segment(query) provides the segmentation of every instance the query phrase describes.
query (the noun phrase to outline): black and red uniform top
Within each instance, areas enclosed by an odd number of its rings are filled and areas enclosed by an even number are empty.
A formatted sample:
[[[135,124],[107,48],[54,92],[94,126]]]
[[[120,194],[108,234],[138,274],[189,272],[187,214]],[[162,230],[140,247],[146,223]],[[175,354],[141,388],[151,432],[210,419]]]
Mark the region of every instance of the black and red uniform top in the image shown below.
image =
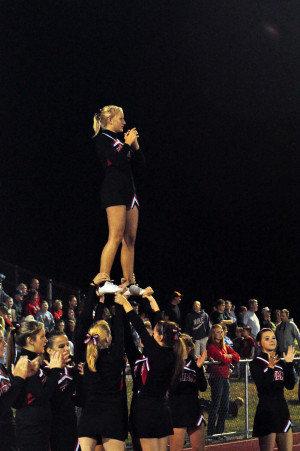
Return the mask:
[[[184,368],[178,382],[171,391],[170,395],[193,394],[198,395],[198,391],[205,391],[207,387],[207,382],[204,374],[203,365],[199,368],[196,363],[193,357],[190,356],[186,359]]]
[[[103,208],[116,205],[125,205],[131,209],[135,204],[139,206],[136,194],[136,189],[132,171],[139,172],[144,168],[145,164],[144,155],[140,149],[136,151],[127,144],[123,143],[114,132],[105,129],[101,133],[97,135],[96,142],[97,153],[101,163],[105,171],[105,177],[102,184],[101,193],[101,203]]]
[[[137,315],[135,311],[131,310],[127,315],[140,337],[144,347],[141,357],[141,362],[136,361],[137,369],[141,370],[142,374],[136,380],[137,385],[136,389],[140,396],[159,398],[164,398],[169,387],[176,362],[176,356],[172,348],[168,347],[160,346],[152,336],[150,336],[141,318]],[[140,363],[143,365],[138,365]]]
[[[17,445],[15,445],[15,441],[14,420],[13,413],[11,407],[14,402],[22,390],[25,383],[24,379],[20,377],[14,377],[10,375],[4,365],[0,363],[0,436],[1,438],[0,449],[2,445],[4,449],[10,449],[9,446],[13,447]]]

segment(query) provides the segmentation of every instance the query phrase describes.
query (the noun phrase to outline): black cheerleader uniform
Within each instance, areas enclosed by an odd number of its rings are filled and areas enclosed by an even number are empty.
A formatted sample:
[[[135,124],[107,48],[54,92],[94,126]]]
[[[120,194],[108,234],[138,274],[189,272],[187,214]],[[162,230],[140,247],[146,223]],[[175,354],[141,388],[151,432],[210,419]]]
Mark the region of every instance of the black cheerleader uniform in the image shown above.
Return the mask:
[[[173,434],[173,429],[169,404],[166,394],[169,387],[173,372],[175,368],[176,358],[173,348],[160,346],[148,332],[139,316],[132,310],[127,315],[129,320],[140,336],[142,342],[144,347],[143,352],[136,361],[134,371],[136,372],[135,383],[135,395],[132,402],[130,417],[130,425],[135,437],[140,438],[161,438]],[[140,374],[136,375],[139,370]]]
[[[79,374],[77,368],[65,367],[60,370],[57,387],[51,399],[52,419],[50,441],[51,451],[75,451],[79,449],[79,445],[77,427],[77,419],[75,410],[76,398],[76,392],[79,388],[81,376]],[[45,366],[44,370],[47,375],[49,371],[49,368]]]
[[[11,406],[22,390],[25,383],[24,379],[20,377],[14,377],[10,376],[4,365],[0,363],[0,451],[17,451],[16,438],[16,433],[15,422]]]
[[[287,432],[291,426],[290,416],[287,404],[284,395],[284,387],[291,391],[294,387],[295,383],[295,378],[293,368],[293,363],[287,363],[281,360],[272,369],[268,367],[269,362],[267,353],[262,353],[250,363],[250,371],[257,388],[259,400],[254,420],[253,431],[253,436],[258,437],[265,436],[271,433],[280,433]]]
[[[128,415],[125,376],[124,341],[124,314],[122,306],[116,305],[116,313],[115,317],[112,343],[110,347],[99,351],[96,363],[96,372],[90,371],[87,364],[85,366],[83,380],[84,402],[78,428],[78,433],[79,437],[89,437],[95,439],[100,444],[102,437],[123,441],[127,438],[128,430]],[[90,302],[96,287],[90,286],[88,298]],[[100,309],[97,309],[95,319],[97,322],[97,317],[101,318],[101,308],[104,304],[99,304]],[[93,322],[92,315],[89,323]],[[90,311],[90,306],[86,306]],[[83,342],[85,337],[81,337]],[[82,327],[82,331],[86,328]]]
[[[202,407],[198,398],[198,390],[205,391],[207,387],[207,382],[204,373],[203,367],[199,368],[198,367],[193,357],[189,356],[186,360],[184,368],[178,383],[170,392],[169,398],[172,415],[173,428],[187,428],[188,431],[192,431],[201,426],[202,422],[205,424]]]
[[[101,204],[104,209],[110,206],[125,205],[128,209],[133,208],[136,204],[139,208],[139,203],[137,198],[135,185],[132,170],[134,165],[139,172],[144,166],[145,162],[143,154],[140,149],[136,152],[128,145],[119,140],[117,134],[109,130],[104,129],[96,138],[96,147],[98,156],[105,171],[105,177],[102,184],[101,193]]]
[[[36,374],[26,379],[22,390],[19,396],[13,406],[17,409],[16,414],[16,421],[17,443],[19,451],[49,451],[50,443],[51,419],[52,417],[50,400],[57,387],[58,380],[60,372],[60,368],[52,368],[47,376],[41,367]],[[34,359],[39,355],[23,348],[20,355],[27,355],[29,360]]]

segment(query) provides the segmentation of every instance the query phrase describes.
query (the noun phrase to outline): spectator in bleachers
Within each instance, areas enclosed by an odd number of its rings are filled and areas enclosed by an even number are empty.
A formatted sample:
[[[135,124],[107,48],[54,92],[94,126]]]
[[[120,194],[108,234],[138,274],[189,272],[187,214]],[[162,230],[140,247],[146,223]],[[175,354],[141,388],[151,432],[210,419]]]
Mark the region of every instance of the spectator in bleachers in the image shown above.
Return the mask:
[[[216,324],[222,324],[220,325],[226,324],[227,326],[233,324],[233,321],[230,316],[225,310],[225,301],[222,299],[218,299],[216,303],[216,309],[211,315],[211,321],[213,325]]]
[[[225,421],[229,406],[229,399],[230,385],[229,381],[230,365],[233,362],[239,362],[240,358],[238,354],[231,348],[225,344],[224,339],[223,329],[220,324],[216,324],[211,327],[207,344],[207,356],[214,361],[221,362],[221,365],[212,365],[210,369],[210,374],[209,383],[211,387],[211,403],[209,412],[207,432],[208,435],[220,434],[224,433]]]
[[[37,290],[33,289],[30,289],[26,298],[23,303],[23,315],[26,316],[31,315],[34,317],[36,314],[40,309],[39,295]]]
[[[64,332],[65,334],[65,321],[63,319],[59,319],[56,323],[55,326],[55,330],[59,330],[60,332]]]
[[[233,343],[229,336],[227,335],[228,333],[228,329],[226,325],[227,324],[222,324],[222,326],[224,334],[224,340],[225,344],[231,347],[233,347]]]
[[[237,325],[237,320],[234,311],[232,311],[232,304],[230,300],[226,300],[225,303],[225,313],[227,314],[227,318],[225,319],[230,319],[233,321],[231,325],[229,324],[227,325],[228,331],[228,337],[232,340],[234,337],[235,339],[235,332]]]
[[[36,290],[37,294],[37,298],[36,302],[39,307],[42,300],[42,296],[40,292],[40,287],[39,280],[35,278],[32,278],[30,282],[30,290]]]
[[[43,323],[44,324],[44,328],[46,332],[50,332],[54,330],[55,324],[55,322],[53,316],[48,310],[49,306],[47,301],[43,300],[41,303],[41,310],[35,314],[35,320]]]
[[[283,353],[287,353],[289,346],[295,346],[295,341],[297,341],[299,347],[300,345],[300,336],[299,331],[296,325],[293,321],[293,319],[289,319],[289,312],[286,308],[281,311],[281,323],[277,326],[276,331],[276,336],[278,344],[278,348],[279,356],[282,357]]]
[[[62,305],[62,304],[61,300],[56,300],[53,302],[53,306],[52,311],[53,317],[55,321],[56,322],[60,320],[63,314]]]
[[[77,308],[78,304],[77,299],[75,295],[72,294],[68,296],[67,302],[67,306],[66,308],[67,310],[71,308],[73,309],[76,318]]]
[[[259,320],[260,324],[260,329],[266,328],[270,328],[271,329],[275,332],[276,328],[274,323],[271,322],[271,311],[268,306],[261,309],[261,315]]]
[[[244,317],[247,311],[247,307],[245,306],[241,306],[239,309],[237,317],[237,323],[238,327],[243,327],[244,323],[243,322]]]
[[[255,299],[250,299],[248,302],[248,309],[243,318],[243,324],[251,327],[251,335],[254,340],[256,340],[257,335],[260,330],[260,325],[259,320],[255,312],[257,312],[258,308],[258,301]]]
[[[14,323],[16,323],[16,313],[14,309],[13,308],[13,298],[9,297],[8,297],[5,302],[5,304],[8,309],[8,316],[10,320]]]
[[[165,310],[165,313],[164,320],[174,322],[180,326],[178,327],[181,327],[181,323],[182,317],[179,305],[182,300],[183,295],[177,291],[173,291],[169,299],[169,301]]]
[[[6,299],[10,296],[4,291],[3,286],[3,282],[6,278],[6,276],[5,275],[1,273],[0,276],[0,304],[4,304]]]
[[[4,323],[5,330],[7,331],[12,328],[13,328],[13,325],[11,321],[8,316],[8,307],[7,309],[6,305],[0,305],[0,317],[3,318],[2,322],[2,326]]]
[[[22,320],[23,316],[23,309],[24,295],[22,291],[21,290],[17,290],[14,296],[14,300],[13,298],[14,303],[13,307],[16,313],[16,321],[19,322]]]
[[[185,324],[185,330],[187,334],[191,336],[194,340],[195,344],[195,357],[197,358],[200,354],[202,355],[204,350],[206,349],[206,345],[210,329],[209,318],[208,314],[201,308],[201,304],[198,300],[193,303],[193,311],[187,314]]]
[[[275,325],[276,329],[277,327],[281,322],[281,311],[280,309],[276,309],[274,312],[273,317],[273,321]]]
[[[23,292],[24,296],[26,296],[28,292],[28,288],[26,284],[24,283],[19,283],[16,288],[17,291],[20,290]]]
[[[244,337],[243,336],[243,328],[241,327],[237,327],[236,330],[236,338],[233,339],[233,348],[242,358],[242,349]]]
[[[255,350],[255,344],[254,340],[251,335],[251,327],[249,326],[244,326],[243,329],[243,335],[244,339],[242,343],[242,357],[246,359],[254,358]]]

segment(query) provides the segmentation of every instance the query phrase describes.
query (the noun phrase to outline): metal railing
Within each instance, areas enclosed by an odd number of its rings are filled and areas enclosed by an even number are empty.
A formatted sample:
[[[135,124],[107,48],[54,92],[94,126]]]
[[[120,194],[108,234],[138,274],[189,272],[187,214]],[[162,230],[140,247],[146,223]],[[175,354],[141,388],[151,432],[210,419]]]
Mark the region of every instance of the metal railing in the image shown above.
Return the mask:
[[[31,279],[34,278],[38,279],[40,283],[40,289],[42,296],[48,300],[51,303],[53,299],[65,299],[68,295],[73,294],[80,300],[81,292],[80,288],[69,285],[41,275],[37,273],[0,259],[0,273],[3,273],[6,277],[4,283],[4,288],[10,296],[13,296],[17,285],[22,282],[28,284]]]

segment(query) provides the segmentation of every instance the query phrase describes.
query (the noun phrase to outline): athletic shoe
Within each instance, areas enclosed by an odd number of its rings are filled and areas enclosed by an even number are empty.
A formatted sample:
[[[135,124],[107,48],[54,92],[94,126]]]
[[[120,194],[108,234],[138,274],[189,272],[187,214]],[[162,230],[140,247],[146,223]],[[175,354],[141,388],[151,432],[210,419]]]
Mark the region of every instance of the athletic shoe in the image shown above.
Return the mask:
[[[116,284],[115,284],[111,281],[106,281],[102,287],[100,286],[98,291],[102,294],[113,294],[121,290],[120,289]]]
[[[128,287],[129,291],[132,296],[142,296],[142,295],[145,291],[145,290],[141,288],[136,284],[133,284]]]

